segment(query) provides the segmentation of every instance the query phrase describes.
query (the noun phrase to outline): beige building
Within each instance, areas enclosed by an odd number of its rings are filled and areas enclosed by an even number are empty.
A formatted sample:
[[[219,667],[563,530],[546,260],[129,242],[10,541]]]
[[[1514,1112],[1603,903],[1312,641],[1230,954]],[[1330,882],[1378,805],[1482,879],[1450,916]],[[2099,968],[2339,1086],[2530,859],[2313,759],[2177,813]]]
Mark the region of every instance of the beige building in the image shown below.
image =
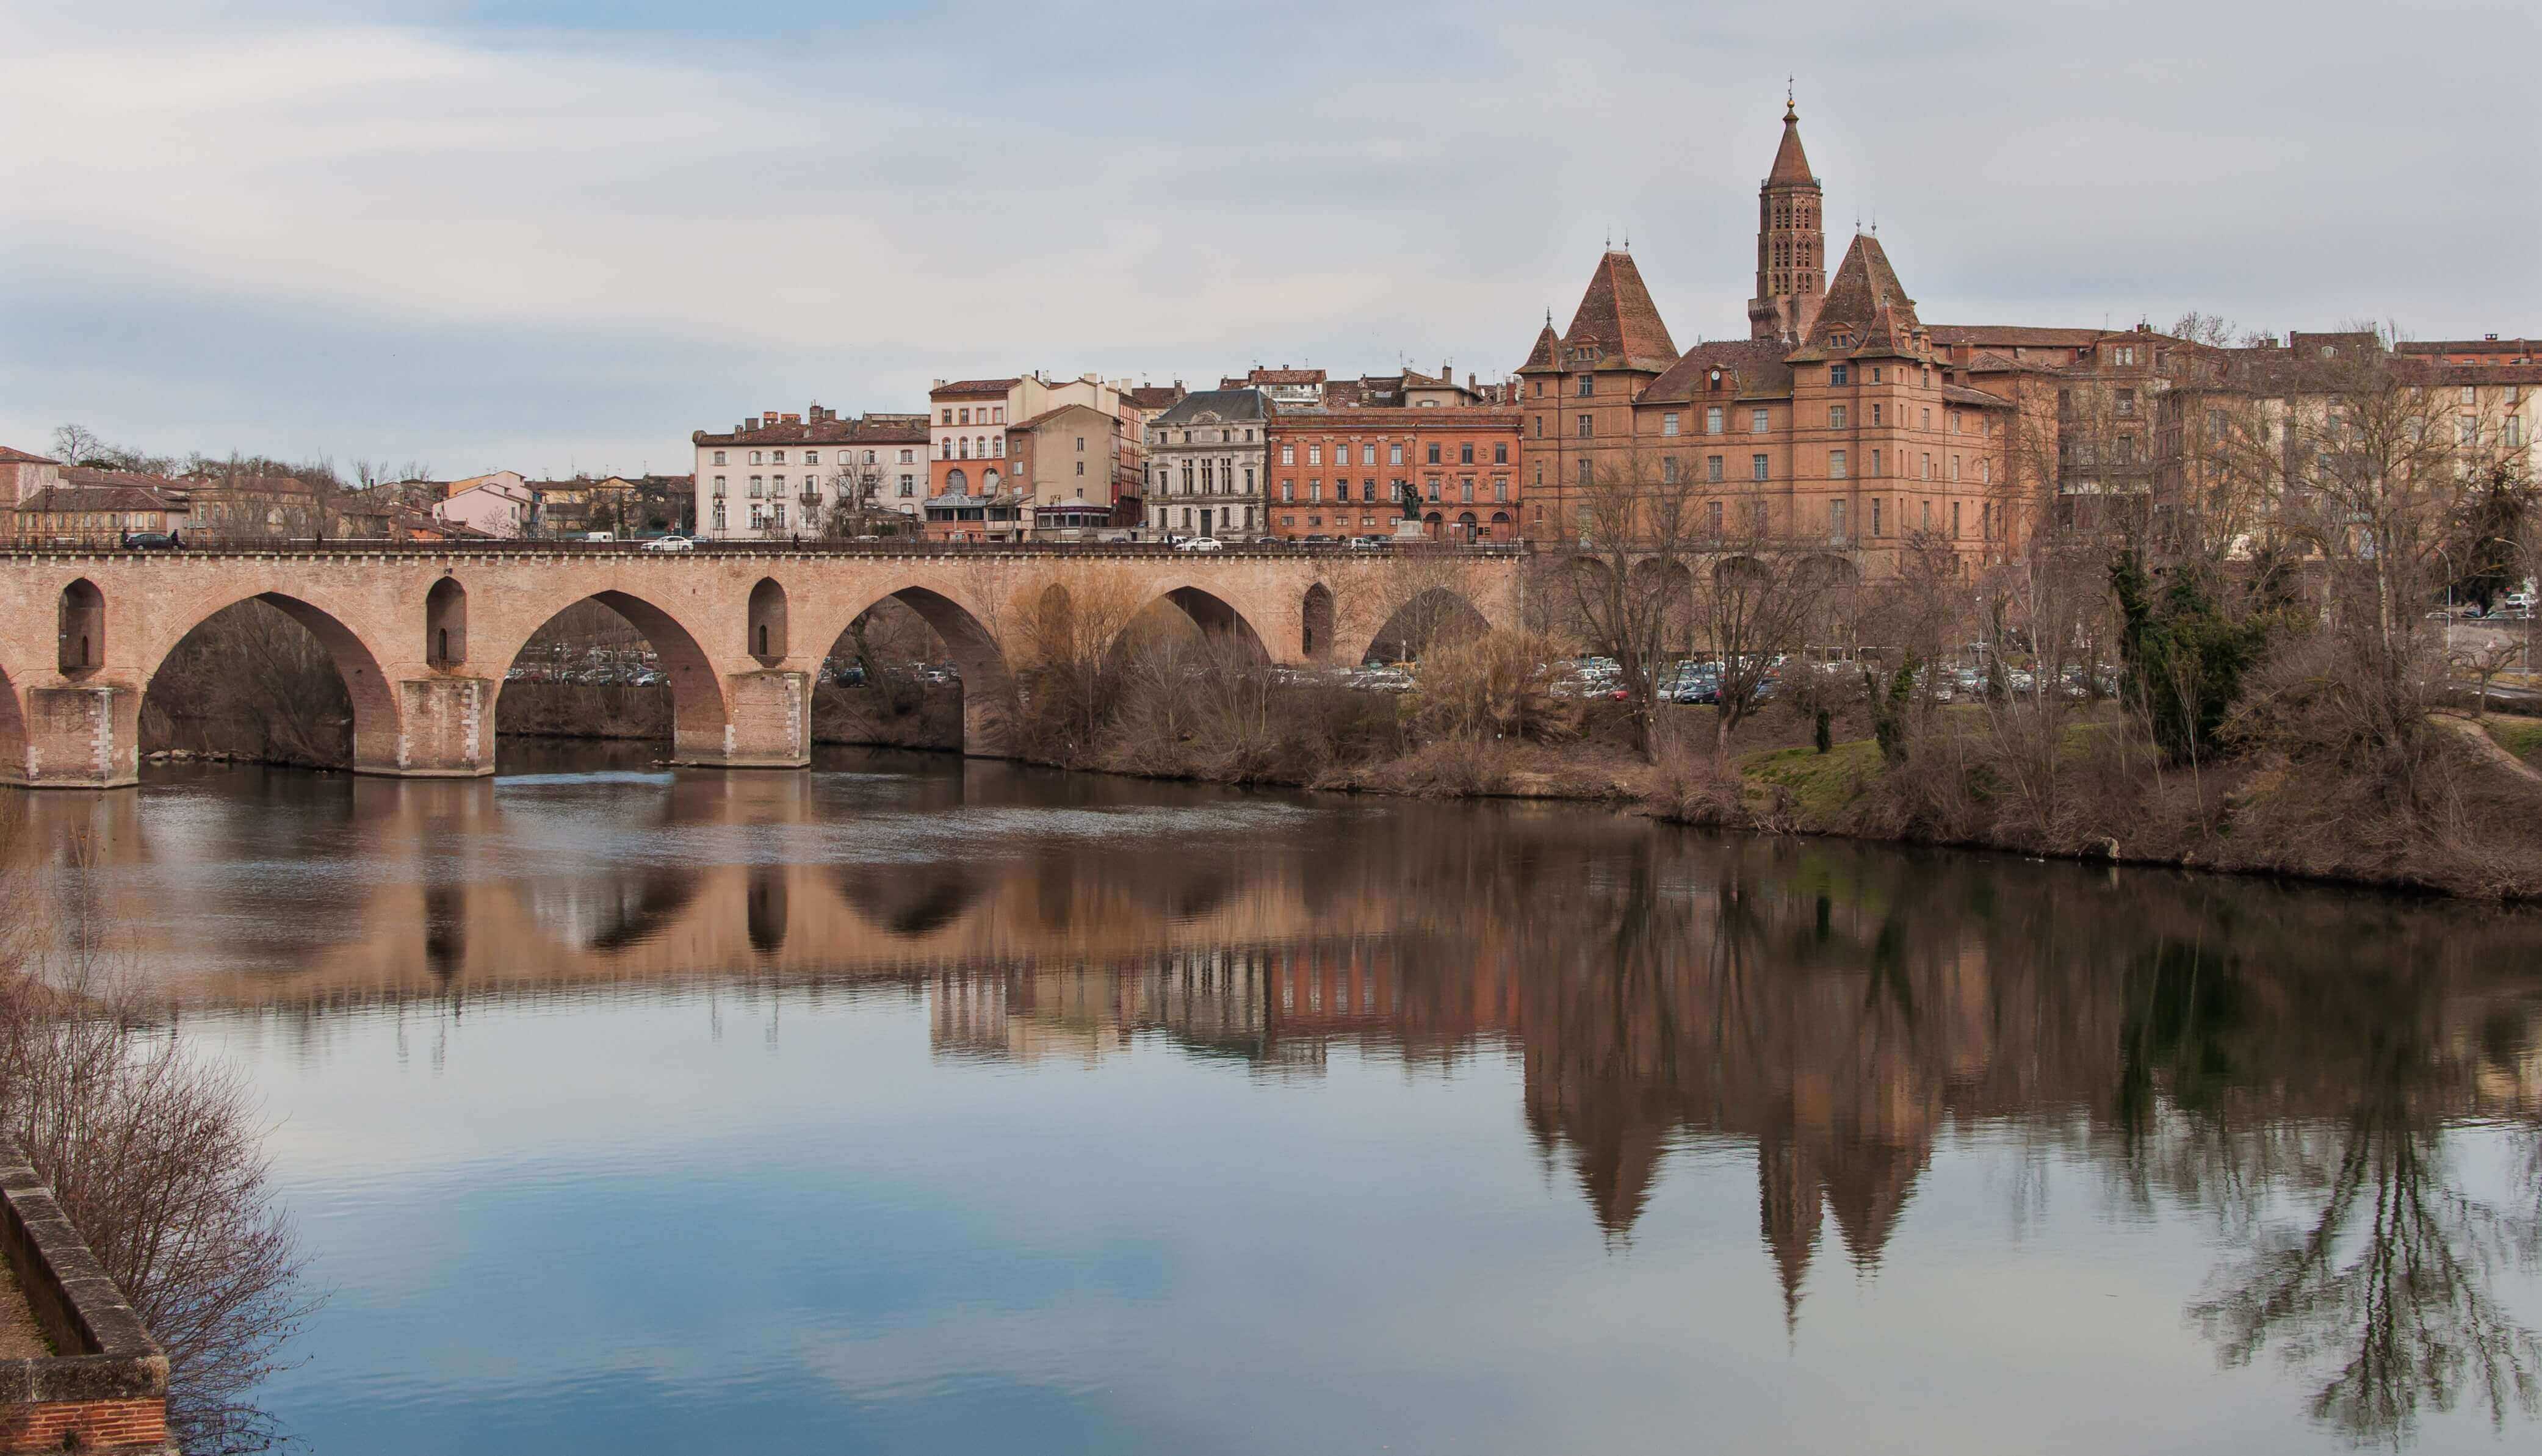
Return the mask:
[[[920,414],[869,412],[852,419],[812,402],[804,414],[770,410],[726,433],[693,432],[696,535],[707,540],[783,540],[791,537],[914,533],[922,517],[927,479],[928,417]]]

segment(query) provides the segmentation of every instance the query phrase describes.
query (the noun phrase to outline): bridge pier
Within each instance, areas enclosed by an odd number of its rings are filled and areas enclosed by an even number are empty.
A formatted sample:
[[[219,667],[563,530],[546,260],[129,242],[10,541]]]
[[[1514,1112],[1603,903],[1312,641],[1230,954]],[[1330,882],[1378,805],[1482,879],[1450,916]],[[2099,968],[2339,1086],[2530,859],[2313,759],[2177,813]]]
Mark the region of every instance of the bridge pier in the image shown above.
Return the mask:
[[[490,679],[437,673],[397,683],[398,730],[392,744],[373,743],[357,724],[354,770],[360,773],[411,777],[470,777],[494,773],[494,701],[498,685]]]
[[[812,682],[809,672],[772,669],[724,675],[722,721],[718,723],[702,714],[695,722],[675,704],[674,740],[671,764],[696,766],[798,768],[810,765]]]
[[[65,686],[30,686],[25,692],[23,761],[8,765],[4,780],[30,787],[102,788],[126,786],[138,783],[138,716],[142,692],[138,687],[109,683],[88,683]]]

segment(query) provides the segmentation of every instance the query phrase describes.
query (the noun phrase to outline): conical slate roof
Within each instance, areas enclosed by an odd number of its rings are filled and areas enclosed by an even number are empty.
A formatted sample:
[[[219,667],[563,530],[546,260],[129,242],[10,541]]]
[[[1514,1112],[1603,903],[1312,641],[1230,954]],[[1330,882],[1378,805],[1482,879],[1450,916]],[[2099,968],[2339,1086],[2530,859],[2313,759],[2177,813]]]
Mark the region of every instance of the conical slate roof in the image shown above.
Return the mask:
[[[1803,347],[1794,357],[1821,357],[1830,352],[1864,353],[1896,351],[1905,347],[1906,336],[1921,328],[1912,299],[1906,295],[1876,237],[1858,233],[1827,290],[1827,294]],[[1850,343],[1836,343],[1838,337],[1849,337]]]
[[[1611,250],[1603,255],[1570,327],[1560,341],[1565,348],[1595,347],[1601,362],[1621,362],[1631,367],[1663,370],[1680,356],[1630,254]]]
[[[1543,326],[1522,369],[1542,368],[1554,368],[1557,362],[1559,341],[1549,321]]]
[[[1798,184],[1815,185],[1816,180],[1807,158],[1798,132],[1796,110],[1787,103],[1784,129],[1773,164],[1765,181],[1767,185]]]

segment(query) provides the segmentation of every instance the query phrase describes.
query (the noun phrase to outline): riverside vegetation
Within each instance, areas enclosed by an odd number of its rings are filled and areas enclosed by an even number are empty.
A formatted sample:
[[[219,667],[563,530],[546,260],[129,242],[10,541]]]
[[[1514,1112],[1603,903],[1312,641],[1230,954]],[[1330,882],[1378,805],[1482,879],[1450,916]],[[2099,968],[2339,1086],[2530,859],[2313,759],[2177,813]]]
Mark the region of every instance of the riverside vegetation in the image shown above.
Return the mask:
[[[2058,494],[2064,451],[2120,457],[2085,413],[2052,431],[2015,421],[1986,520],[2021,530],[1910,530],[1880,542],[1881,570],[1795,535],[1770,489],[1700,481],[1664,460],[1626,460],[1578,486],[1578,536],[1532,558],[1525,622],[1489,631],[1455,593],[1453,558],[1407,553],[1325,604],[1327,640],[1375,640],[1377,655],[1420,662],[1411,692],[1391,696],[1264,666],[1257,644],[1211,636],[1099,562],[1054,561],[1045,579],[989,606],[998,639],[1016,645],[1021,755],[1063,767],[1350,790],[1612,798],[1689,824],[1902,839],[2349,880],[2485,897],[2542,896],[2542,791],[2533,733],[2489,723],[2487,686],[2521,641],[2458,656],[2429,609],[2455,599],[2487,603],[2542,570],[2542,518],[2515,435],[2468,416],[2386,347],[2313,364],[2276,395],[2207,411],[2181,449],[2197,500],[2110,497],[2086,514]],[[276,613],[241,606],[200,628],[152,690],[143,728],[177,747],[187,724],[219,724],[279,762],[340,763],[348,713],[322,655]],[[930,664],[944,652],[916,615],[889,602],[860,618],[835,662],[857,662],[862,684],[816,693],[816,738],[942,747],[958,717]],[[505,731],[632,732],[668,714],[628,694],[561,703],[507,689],[497,707]],[[561,616],[547,631],[568,653],[634,630],[596,604]],[[1563,696],[1559,663],[1582,651],[1613,663],[1611,701]],[[1714,706],[1679,707],[1671,691],[1687,659],[1707,662]],[[2470,716],[2456,710],[2463,677],[2483,686]]]

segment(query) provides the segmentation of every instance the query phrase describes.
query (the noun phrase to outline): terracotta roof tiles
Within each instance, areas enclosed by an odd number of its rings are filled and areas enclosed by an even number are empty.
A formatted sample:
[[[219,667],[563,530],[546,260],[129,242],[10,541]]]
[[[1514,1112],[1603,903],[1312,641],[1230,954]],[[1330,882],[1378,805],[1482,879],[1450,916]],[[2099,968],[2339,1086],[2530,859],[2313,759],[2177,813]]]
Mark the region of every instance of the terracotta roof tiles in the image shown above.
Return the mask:
[[[1680,355],[1630,254],[1610,250],[1602,255],[1570,328],[1560,339],[1564,349],[1596,348],[1599,363],[1613,363],[1660,372],[1676,361]]]

